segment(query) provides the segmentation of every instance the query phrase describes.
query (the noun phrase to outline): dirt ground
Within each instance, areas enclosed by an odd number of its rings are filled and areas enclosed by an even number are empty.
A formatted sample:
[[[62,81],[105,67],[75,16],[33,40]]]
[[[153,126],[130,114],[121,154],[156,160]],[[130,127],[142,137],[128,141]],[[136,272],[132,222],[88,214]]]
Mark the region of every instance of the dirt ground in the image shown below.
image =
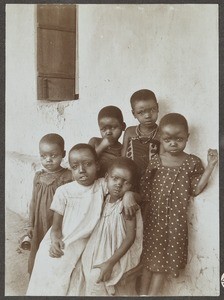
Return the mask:
[[[21,237],[25,234],[25,229],[26,224],[25,220],[15,213],[9,210],[6,210],[5,221],[5,296],[24,296],[26,292],[28,284],[29,276],[27,270],[27,264],[28,260],[29,252],[28,250],[24,250],[19,247],[19,241]]]

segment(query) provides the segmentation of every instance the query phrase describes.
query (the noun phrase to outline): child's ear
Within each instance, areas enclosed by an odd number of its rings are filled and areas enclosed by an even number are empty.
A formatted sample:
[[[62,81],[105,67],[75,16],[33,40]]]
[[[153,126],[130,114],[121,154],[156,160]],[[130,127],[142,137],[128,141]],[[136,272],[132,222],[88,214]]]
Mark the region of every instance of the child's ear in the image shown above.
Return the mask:
[[[64,149],[63,153],[62,158],[64,158],[66,154],[66,151]]]
[[[126,124],[127,123],[123,122],[122,126],[122,130],[123,132],[126,128]]]
[[[98,161],[96,161],[96,168],[98,172],[100,169],[100,165]]]

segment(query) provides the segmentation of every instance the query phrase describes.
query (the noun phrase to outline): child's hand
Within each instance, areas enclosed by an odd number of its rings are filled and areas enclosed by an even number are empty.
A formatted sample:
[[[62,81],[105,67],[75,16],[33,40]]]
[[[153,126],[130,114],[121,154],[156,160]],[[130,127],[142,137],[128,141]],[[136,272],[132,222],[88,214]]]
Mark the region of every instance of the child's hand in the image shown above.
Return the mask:
[[[27,230],[27,235],[31,240],[33,236],[33,232],[34,228],[30,226],[29,226]]]
[[[58,258],[62,256],[63,254],[64,256],[64,252],[61,250],[64,249],[64,242],[60,239],[54,239],[51,244],[49,251],[49,255],[54,258]]]
[[[136,202],[136,200],[135,198],[137,194],[133,192],[129,191],[126,191],[124,195],[122,202],[123,200],[124,211],[125,219],[129,220],[132,219],[133,216],[135,216],[136,212],[140,207],[139,206]]]
[[[106,148],[114,144],[115,140],[113,137],[114,136],[107,136],[103,138],[101,142],[101,146],[105,148]]]
[[[101,272],[100,270],[100,276],[98,278],[97,283],[101,282],[102,280],[103,282],[109,280],[111,276],[111,274],[113,270],[113,264],[112,264],[108,262],[104,262],[104,263],[98,265],[94,265],[93,268],[100,268]]]
[[[207,158],[208,164],[210,167],[214,167],[217,164],[218,160],[218,153],[216,149],[209,149],[208,152]]]

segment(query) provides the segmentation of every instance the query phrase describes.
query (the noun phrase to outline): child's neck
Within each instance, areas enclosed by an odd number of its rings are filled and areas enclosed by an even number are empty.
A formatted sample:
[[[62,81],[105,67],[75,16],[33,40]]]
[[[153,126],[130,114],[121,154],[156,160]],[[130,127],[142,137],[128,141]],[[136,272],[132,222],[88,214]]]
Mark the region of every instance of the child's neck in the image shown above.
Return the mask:
[[[61,166],[56,170],[51,172],[45,168],[44,169],[46,173],[53,174],[58,172],[62,170],[64,168]]]
[[[151,132],[157,128],[157,124],[150,125],[140,124],[139,123],[138,128],[139,130],[142,135],[147,135],[151,133],[153,133]]]
[[[114,197],[110,195],[109,202],[110,203],[114,203],[119,199],[121,198]]]
[[[172,167],[177,167],[181,166],[187,155],[185,152],[181,152],[177,154],[167,153],[169,152],[165,152],[161,154],[160,153],[160,158],[163,166]]]

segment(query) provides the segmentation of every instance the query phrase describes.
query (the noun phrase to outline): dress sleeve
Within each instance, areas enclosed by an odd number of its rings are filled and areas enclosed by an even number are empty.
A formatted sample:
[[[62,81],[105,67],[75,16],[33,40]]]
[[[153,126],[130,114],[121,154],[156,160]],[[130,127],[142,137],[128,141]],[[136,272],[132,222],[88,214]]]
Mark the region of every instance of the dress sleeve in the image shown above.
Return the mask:
[[[194,196],[196,188],[201,177],[204,172],[204,168],[200,159],[198,157],[195,163],[194,167],[190,175],[190,192],[191,196]]]
[[[67,201],[64,190],[64,187],[62,186],[58,188],[57,188],[51,204],[50,209],[56,212],[61,215],[64,215],[66,205]]]
[[[36,197],[36,187],[38,179],[39,173],[40,172],[37,172],[34,177],[33,184],[32,197],[29,207],[29,226],[34,227],[35,219],[35,213]]]

